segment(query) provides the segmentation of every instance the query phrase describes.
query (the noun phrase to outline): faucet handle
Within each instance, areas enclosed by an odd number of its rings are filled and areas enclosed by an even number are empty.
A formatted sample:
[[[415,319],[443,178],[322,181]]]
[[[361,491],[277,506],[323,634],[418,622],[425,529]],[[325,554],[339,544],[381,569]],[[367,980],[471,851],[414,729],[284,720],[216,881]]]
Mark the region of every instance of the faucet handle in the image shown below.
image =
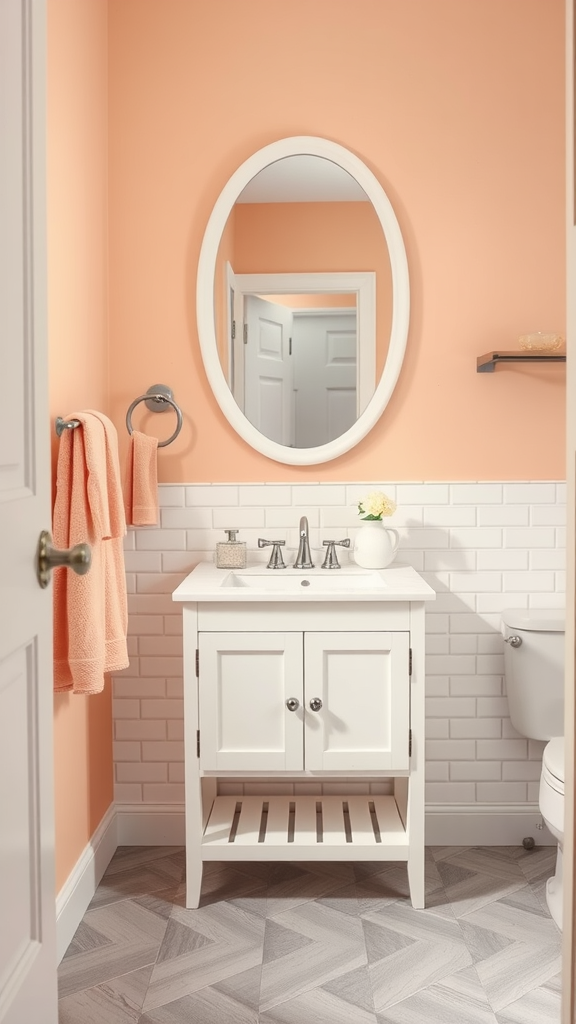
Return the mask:
[[[272,569],[281,569],[286,568],[280,548],[286,544],[285,540],[267,540],[262,538],[258,538],[258,547],[263,548],[267,546],[272,546],[272,550],[267,568]]]
[[[341,567],[338,561],[337,555],[335,550],[335,546],[341,546],[346,548],[350,547],[350,538],[346,538],[340,541],[332,540],[324,540],[322,545],[327,547],[327,550],[324,562],[322,564],[322,568],[331,569],[336,569]]]

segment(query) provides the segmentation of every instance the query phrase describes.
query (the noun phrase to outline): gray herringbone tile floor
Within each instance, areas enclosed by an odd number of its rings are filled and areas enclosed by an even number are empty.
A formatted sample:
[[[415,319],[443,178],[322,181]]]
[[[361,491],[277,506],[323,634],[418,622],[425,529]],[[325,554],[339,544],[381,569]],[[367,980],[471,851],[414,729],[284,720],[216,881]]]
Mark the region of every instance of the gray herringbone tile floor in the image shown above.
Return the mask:
[[[427,909],[414,912],[409,900],[405,865],[380,863],[276,864],[269,863],[205,864],[201,906],[195,911],[184,907],[184,851],[178,847],[118,849],[59,968],[60,1024],[436,1024],[557,1024],[560,1018],[560,936],[543,901],[545,879],[554,871],[554,848],[434,848],[427,850]]]

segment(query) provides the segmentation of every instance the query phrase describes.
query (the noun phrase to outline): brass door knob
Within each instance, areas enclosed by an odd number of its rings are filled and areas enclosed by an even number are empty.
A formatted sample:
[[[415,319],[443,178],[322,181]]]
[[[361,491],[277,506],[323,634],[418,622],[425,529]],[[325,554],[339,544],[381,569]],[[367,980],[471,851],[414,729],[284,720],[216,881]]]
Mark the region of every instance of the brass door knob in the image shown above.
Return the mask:
[[[52,546],[52,537],[49,531],[42,531],[40,535],[37,552],[37,574],[40,587],[45,588],[50,580],[52,569],[59,566],[67,566],[80,575],[87,573],[90,567],[92,555],[89,545],[81,542],[70,549],[57,550]]]

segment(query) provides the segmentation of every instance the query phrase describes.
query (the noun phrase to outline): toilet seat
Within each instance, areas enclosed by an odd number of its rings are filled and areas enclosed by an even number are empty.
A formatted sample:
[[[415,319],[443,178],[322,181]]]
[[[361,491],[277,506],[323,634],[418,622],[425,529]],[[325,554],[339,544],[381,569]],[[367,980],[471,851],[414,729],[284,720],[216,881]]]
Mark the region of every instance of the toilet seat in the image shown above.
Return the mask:
[[[540,812],[551,833],[561,844],[563,839],[564,825],[564,737],[558,737],[548,742],[544,750],[539,792],[539,802]]]
[[[542,780],[552,789],[557,793],[564,796],[565,776],[564,753],[564,737],[556,737],[548,742],[543,752],[542,773]]]

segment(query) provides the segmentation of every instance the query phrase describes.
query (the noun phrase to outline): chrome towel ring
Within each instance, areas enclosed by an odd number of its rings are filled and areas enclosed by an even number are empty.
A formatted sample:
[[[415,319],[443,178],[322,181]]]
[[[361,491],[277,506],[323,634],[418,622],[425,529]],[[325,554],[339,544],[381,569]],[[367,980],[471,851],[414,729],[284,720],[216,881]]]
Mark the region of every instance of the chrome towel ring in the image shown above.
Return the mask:
[[[128,408],[126,416],[126,426],[129,434],[132,435],[133,431],[131,419],[133,411],[139,403],[144,402],[150,411],[159,413],[168,411],[169,406],[173,408],[177,417],[177,425],[173,434],[167,439],[158,443],[158,447],[164,447],[173,442],[180,432],[183,423],[182,412],[174,400],[172,390],[164,385],[158,384],[150,387],[145,394],[135,399]]]

